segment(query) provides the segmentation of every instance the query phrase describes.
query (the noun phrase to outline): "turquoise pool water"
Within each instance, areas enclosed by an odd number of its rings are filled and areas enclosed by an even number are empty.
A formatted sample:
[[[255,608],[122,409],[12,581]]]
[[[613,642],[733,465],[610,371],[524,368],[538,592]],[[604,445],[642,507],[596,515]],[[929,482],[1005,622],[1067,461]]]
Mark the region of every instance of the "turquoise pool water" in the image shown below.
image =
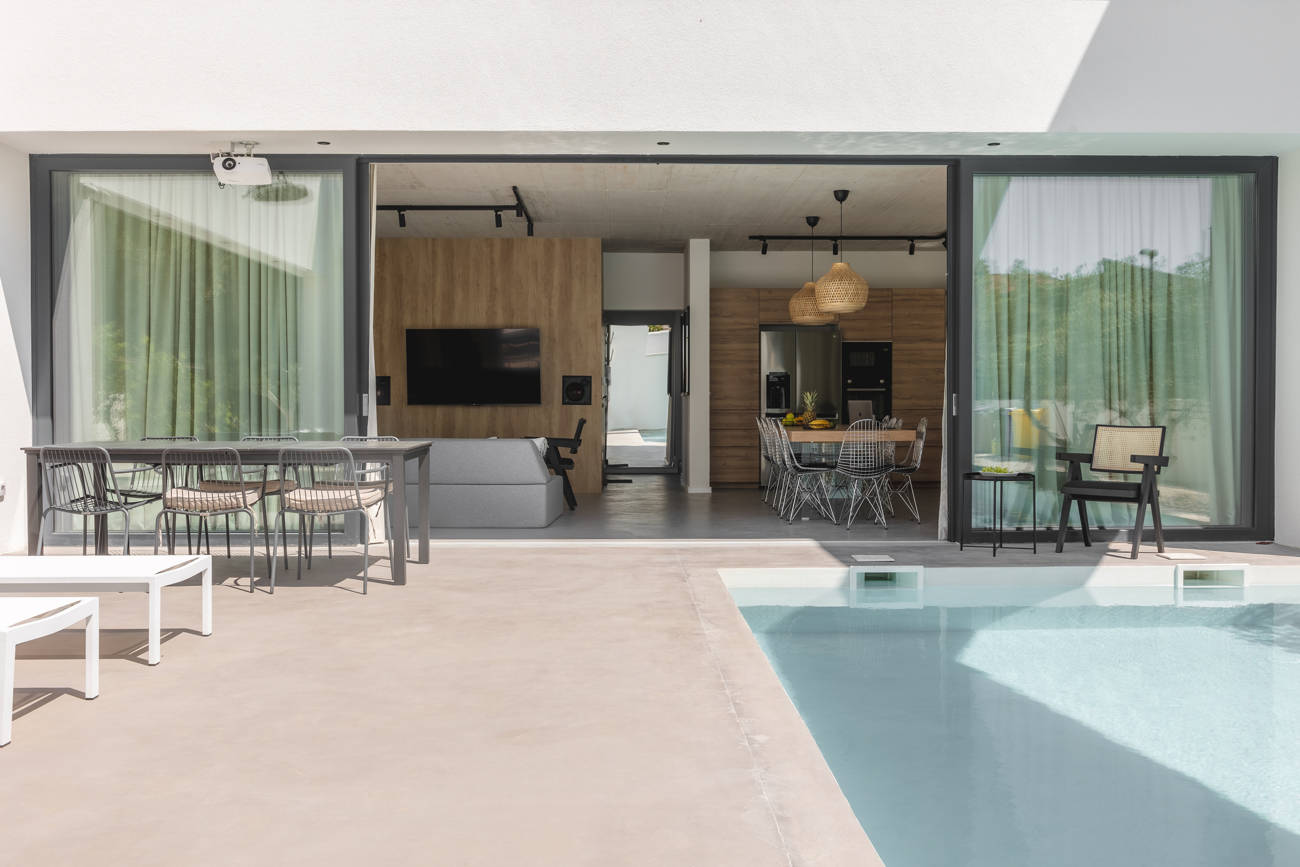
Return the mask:
[[[744,605],[740,608],[815,739],[865,830],[889,867],[973,865],[1113,865],[1300,865],[1300,604],[1228,606],[930,607],[914,610]]]

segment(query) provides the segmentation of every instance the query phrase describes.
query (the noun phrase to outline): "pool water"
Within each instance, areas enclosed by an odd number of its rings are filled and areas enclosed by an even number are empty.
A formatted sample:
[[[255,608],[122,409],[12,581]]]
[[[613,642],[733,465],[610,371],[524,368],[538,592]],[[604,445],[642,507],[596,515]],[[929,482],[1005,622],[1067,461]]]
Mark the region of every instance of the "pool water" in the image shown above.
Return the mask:
[[[1218,606],[930,607],[914,610],[742,605],[741,610],[811,732],[863,827],[889,867],[991,865],[1300,865],[1300,604]]]

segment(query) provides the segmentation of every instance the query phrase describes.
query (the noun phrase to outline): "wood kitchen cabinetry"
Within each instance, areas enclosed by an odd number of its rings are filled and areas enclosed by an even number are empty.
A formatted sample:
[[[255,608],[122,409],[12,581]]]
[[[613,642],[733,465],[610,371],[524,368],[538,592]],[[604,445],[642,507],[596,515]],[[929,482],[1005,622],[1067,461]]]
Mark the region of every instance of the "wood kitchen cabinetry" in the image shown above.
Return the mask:
[[[711,484],[718,486],[752,486],[759,483],[759,446],[755,420],[761,405],[759,325],[789,324],[788,301],[793,289],[717,289],[712,292],[710,306]],[[902,418],[906,426],[913,426],[922,417],[927,417],[929,429],[921,470],[915,478],[918,482],[938,481],[944,421],[942,413],[945,369],[946,290],[871,288],[866,309],[838,318],[842,340],[887,340],[893,343],[893,414]]]

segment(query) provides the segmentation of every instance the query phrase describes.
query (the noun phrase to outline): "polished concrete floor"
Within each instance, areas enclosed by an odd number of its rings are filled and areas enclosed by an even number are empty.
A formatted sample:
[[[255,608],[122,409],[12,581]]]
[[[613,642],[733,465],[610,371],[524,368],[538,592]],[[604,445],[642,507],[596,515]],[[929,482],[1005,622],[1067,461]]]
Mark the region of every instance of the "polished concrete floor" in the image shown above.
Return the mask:
[[[619,549],[570,543],[558,549],[464,542],[437,546],[430,565],[411,564],[406,586],[388,584],[384,559],[373,560],[369,595],[360,595],[358,552],[319,558],[304,582],[286,581],[274,595],[247,592],[246,560],[217,558],[214,635],[199,636],[197,587],[164,590],[164,659],[155,668],[143,664],[145,601],[141,593],[102,596],[103,653],[100,698],[82,700],[81,634],[69,632],[24,645],[17,663],[18,705],[12,744],[0,749],[0,789],[4,800],[0,863],[216,864],[674,865],[839,865],[855,867],[880,863],[810,736],[716,574],[722,564],[833,565],[837,560],[813,544],[750,547],[648,543]]]
[[[938,486],[917,487],[922,524],[901,513],[884,529],[866,520],[859,520],[849,529],[823,519],[808,507],[800,520],[787,524],[764,503],[762,489],[714,489],[711,494],[687,494],[676,475],[629,475],[630,483],[611,482],[601,494],[578,495],[578,509],[564,512],[550,527],[538,529],[434,529],[436,538],[477,539],[812,539],[829,542],[882,541],[931,541],[937,539]]]

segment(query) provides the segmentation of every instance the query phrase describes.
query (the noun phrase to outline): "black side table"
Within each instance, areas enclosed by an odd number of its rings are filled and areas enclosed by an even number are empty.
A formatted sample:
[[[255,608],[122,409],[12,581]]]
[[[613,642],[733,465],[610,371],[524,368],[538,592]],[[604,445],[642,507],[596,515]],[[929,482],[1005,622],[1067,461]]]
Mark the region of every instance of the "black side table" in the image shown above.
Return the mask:
[[[963,483],[966,487],[966,502],[971,502],[971,483],[975,481],[988,481],[994,484],[993,497],[994,525],[985,529],[996,530],[997,534],[996,539],[992,545],[980,545],[966,542],[966,521],[962,525],[959,542],[959,550],[969,547],[990,547],[995,558],[998,549],[1015,550],[1030,550],[1037,553],[1036,532],[1036,476],[1030,472],[1003,473],[967,472],[963,474]],[[1031,536],[1033,540],[1032,546],[1009,546],[1004,543],[1003,524],[1005,501],[1003,485],[1008,482],[1029,482],[1031,489]]]

